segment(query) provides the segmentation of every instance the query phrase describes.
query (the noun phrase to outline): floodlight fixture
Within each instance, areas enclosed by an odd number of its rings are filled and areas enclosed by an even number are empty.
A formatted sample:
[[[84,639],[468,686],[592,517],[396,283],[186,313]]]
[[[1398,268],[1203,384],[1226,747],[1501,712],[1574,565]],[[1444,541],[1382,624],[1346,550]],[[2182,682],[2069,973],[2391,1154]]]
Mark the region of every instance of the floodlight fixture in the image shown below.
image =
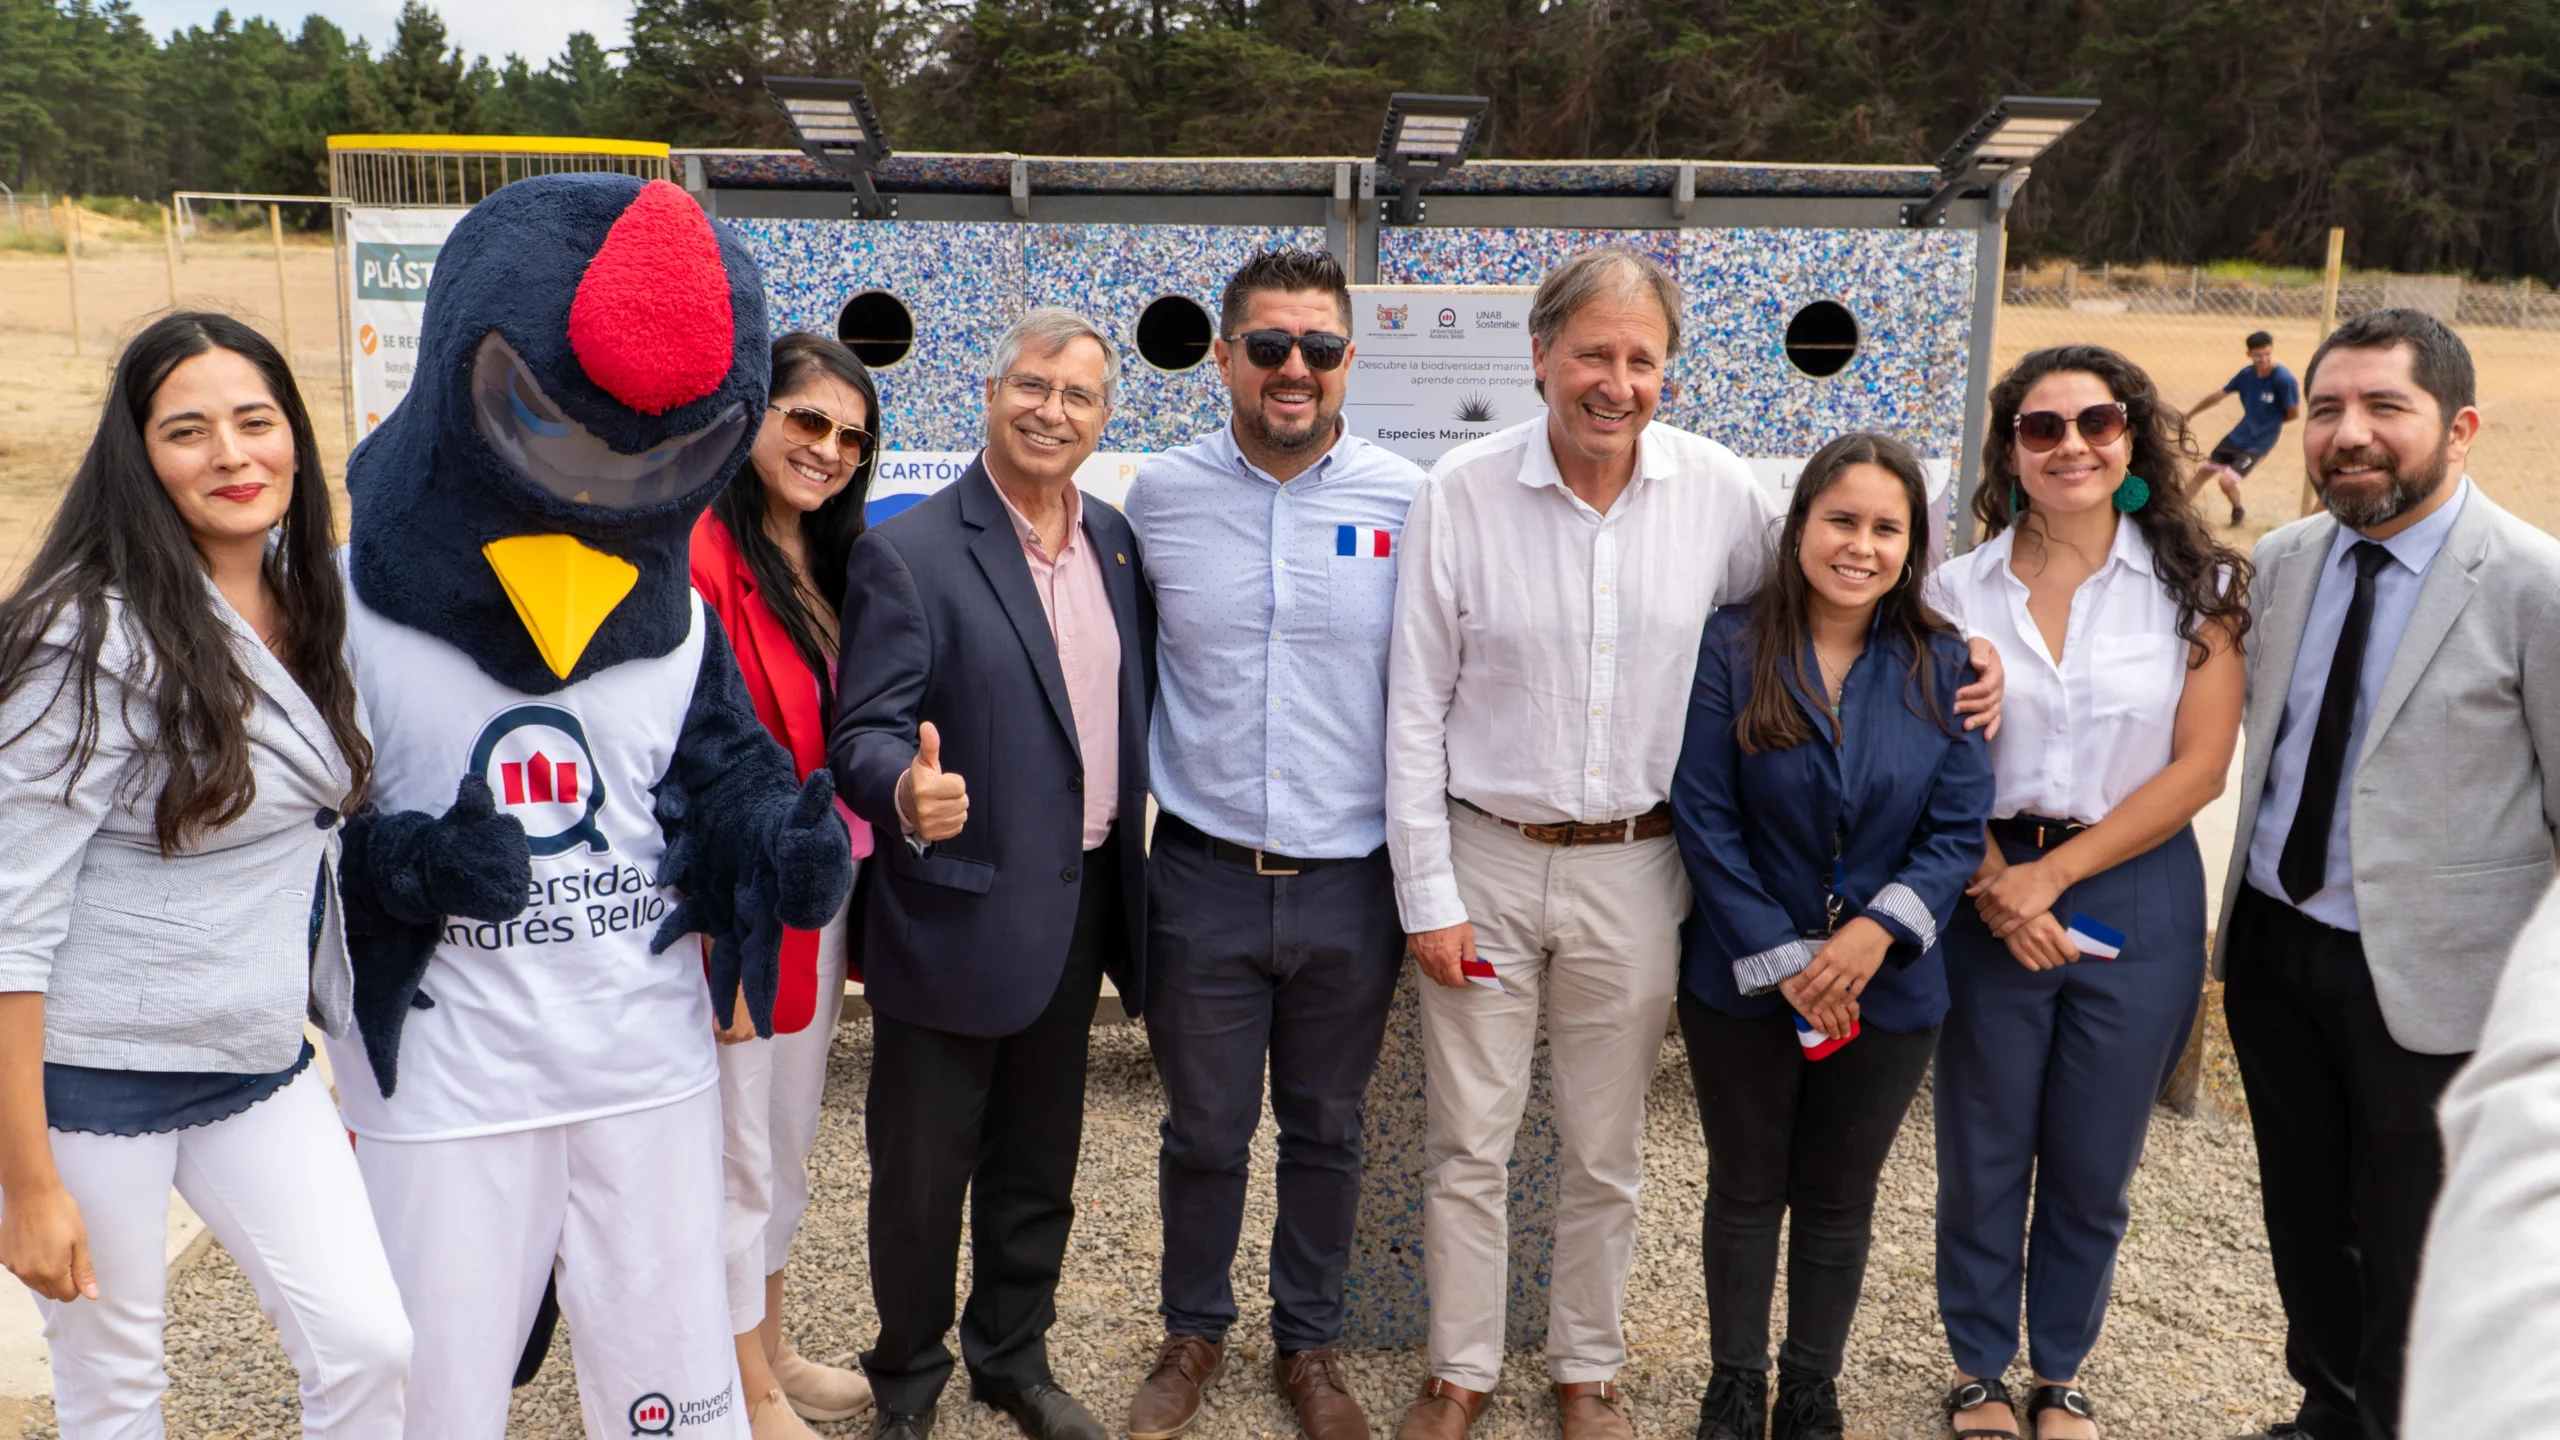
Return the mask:
[[[1415,224],[1421,213],[1420,193],[1425,184],[1460,169],[1479,137],[1490,103],[1488,97],[1422,94],[1399,92],[1391,95],[1377,154],[1377,163],[1391,177],[1399,193],[1387,204],[1387,218],[1400,225]]]
[[[872,173],[893,153],[863,81],[837,78],[767,76],[764,81],[804,152],[830,169],[853,179],[856,195],[854,218],[895,218],[895,203],[885,203],[872,182]]]
[[[1924,200],[1910,202],[1902,208],[1905,226],[1929,227],[1943,224],[1946,207],[1961,194],[2021,175],[2028,165],[2092,115],[2101,102],[2087,98],[2009,96],[1998,101],[1939,158],[1937,188]]]

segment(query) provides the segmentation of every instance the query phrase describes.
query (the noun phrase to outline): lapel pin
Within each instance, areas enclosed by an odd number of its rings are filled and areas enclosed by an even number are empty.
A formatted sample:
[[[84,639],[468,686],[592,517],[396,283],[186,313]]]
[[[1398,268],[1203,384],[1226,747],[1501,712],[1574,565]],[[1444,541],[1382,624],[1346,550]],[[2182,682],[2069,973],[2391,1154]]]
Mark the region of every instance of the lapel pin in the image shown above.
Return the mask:
[[[1115,561],[1120,564],[1126,566],[1125,552],[1115,552]]]

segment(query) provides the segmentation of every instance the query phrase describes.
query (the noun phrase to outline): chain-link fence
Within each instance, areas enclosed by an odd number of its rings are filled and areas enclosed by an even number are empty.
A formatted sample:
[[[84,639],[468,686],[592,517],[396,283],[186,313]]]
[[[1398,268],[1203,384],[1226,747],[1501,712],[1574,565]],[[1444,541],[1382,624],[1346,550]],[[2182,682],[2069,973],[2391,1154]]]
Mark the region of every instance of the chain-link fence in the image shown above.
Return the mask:
[[[0,196],[0,226],[11,232],[46,234],[56,233],[55,196],[47,191],[15,191]]]
[[[2099,343],[2118,350],[2146,368],[2168,402],[2184,409],[2219,393],[2223,397],[2191,422],[2197,455],[2207,454],[2240,418],[2239,398],[2221,392],[2248,364],[2244,340],[2259,329],[2274,337],[2277,361],[2300,376],[2318,342],[2325,286],[2319,274],[2210,269],[2049,265],[2008,275],[1998,333],[1999,362],[2003,368],[2030,350],[2060,343]],[[2535,281],[2480,283],[2456,276],[2409,276],[2353,271],[2341,277],[2336,312],[2340,320],[2383,306],[2417,307],[2452,323],[2473,353],[2485,426],[2467,465],[2475,480],[2500,503],[2548,530],[2560,532],[2560,294]],[[2299,515],[2305,486],[2300,420],[2240,485],[2246,516],[2238,527],[2241,542]],[[2217,525],[2229,520],[2228,505],[2206,494],[2201,509]]]

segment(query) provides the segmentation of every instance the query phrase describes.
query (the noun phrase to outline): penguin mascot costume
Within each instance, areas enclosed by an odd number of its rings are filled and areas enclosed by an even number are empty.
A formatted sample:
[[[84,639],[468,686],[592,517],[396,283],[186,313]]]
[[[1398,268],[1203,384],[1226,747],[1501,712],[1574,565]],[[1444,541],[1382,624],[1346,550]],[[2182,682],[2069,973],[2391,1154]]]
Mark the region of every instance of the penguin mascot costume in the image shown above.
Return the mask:
[[[414,1440],[500,1440],[526,1338],[551,1286],[569,1326],[588,1436],[746,1437],[719,1243],[723,1188],[714,1029],[741,993],[760,1035],[770,1031],[782,930],[825,924],[850,885],[849,845],[824,770],[802,783],[757,717],[722,633],[690,589],[688,546],[695,519],[746,458],[766,405],[771,359],[760,273],[742,245],[675,185],[589,173],[524,179],[495,191],[461,221],[439,253],[409,394],[350,459],[349,649],[378,750],[372,804],[351,824],[343,871],[358,1025],[331,1049],[345,1116],[415,1335],[406,1432]]]

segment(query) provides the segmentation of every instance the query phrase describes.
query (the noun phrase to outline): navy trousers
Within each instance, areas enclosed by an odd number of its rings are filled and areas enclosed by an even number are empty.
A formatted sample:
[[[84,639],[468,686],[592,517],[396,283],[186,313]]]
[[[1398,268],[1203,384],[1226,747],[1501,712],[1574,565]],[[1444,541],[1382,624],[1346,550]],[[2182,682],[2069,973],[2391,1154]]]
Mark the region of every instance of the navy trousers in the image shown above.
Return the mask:
[[[1160,834],[1149,860],[1150,916],[1147,1032],[1167,1101],[1159,1156],[1159,1197],[1164,1237],[1160,1308],[1168,1333],[1222,1342],[1237,1316],[1231,1273],[1242,1225],[1252,1138],[1261,1116],[1266,1065],[1278,1131],[1277,1202],[1269,1275],[1274,1339],[1281,1354],[1331,1346],[1338,1337],[1361,1176],[1364,1101],[1405,949],[1386,852],[1289,876],[1269,876]]]
[[[2128,1197],[2155,1099],[2182,1051],[2200,1005],[2204,960],[2204,875],[2192,829],[2065,891],[2054,912],[2067,922],[2076,911],[2126,934],[2123,953],[2114,961],[2083,960],[2048,971],[2028,971],[1984,926],[1970,901],[1961,905],[1943,943],[1952,1003],[1936,1059],[1935,1119],[1938,1159],[1937,1288],[1955,1365],[1967,1375],[1999,1376],[2016,1356],[2022,1285],[2030,1361],[2038,1376],[2073,1381],[2100,1331],[2129,1211]],[[2012,864],[2039,858],[2033,847],[2002,842]]]
[[[932,1410],[954,1367],[949,1348],[964,1210],[971,1249],[968,1297],[957,1324],[974,1397],[994,1398],[1052,1382],[1045,1337],[1056,1316],[1054,1300],[1074,1214],[1073,1186],[1080,1151],[1089,1042],[1107,955],[1120,947],[1120,863],[1113,841],[1085,854],[1076,920],[1060,979],[1050,1001],[1026,1030],[996,1038],[958,1035],[873,1012],[874,1052],[866,1103],[865,1135],[870,1171],[867,1250],[880,1331],[860,1361],[883,1413],[920,1415]]]

